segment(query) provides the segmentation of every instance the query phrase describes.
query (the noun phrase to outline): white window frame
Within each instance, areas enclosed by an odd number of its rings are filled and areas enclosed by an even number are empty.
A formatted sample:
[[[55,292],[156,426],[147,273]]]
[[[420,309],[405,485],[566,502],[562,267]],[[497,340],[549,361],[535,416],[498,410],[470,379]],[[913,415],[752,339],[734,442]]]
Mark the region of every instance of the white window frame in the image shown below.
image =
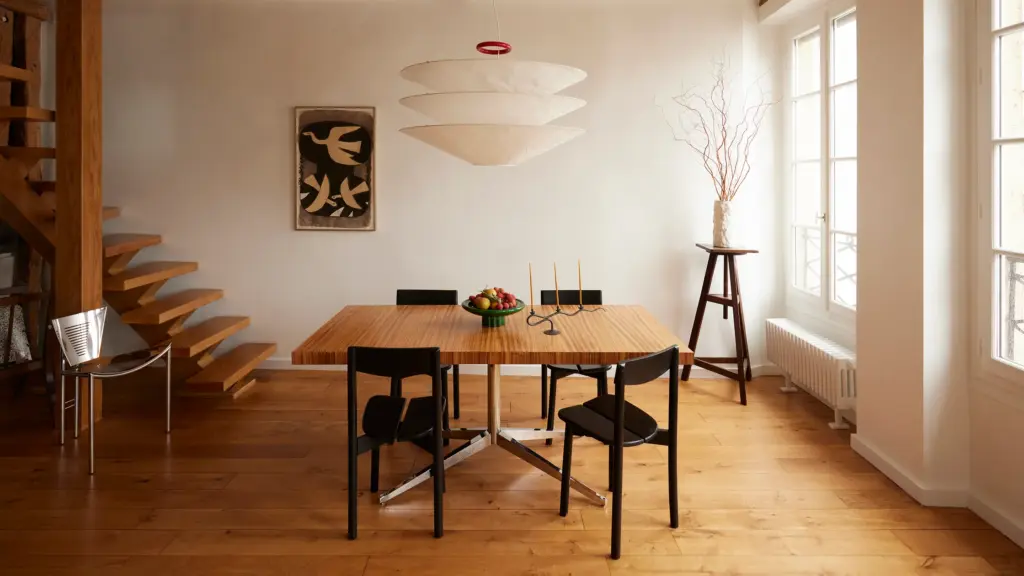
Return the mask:
[[[832,57],[832,26],[835,19],[856,10],[856,0],[834,0],[793,19],[783,31],[784,55],[786,66],[784,127],[786,186],[786,245],[784,250],[786,265],[786,294],[788,311],[792,316],[817,323],[836,335],[843,335],[852,340],[856,327],[856,310],[833,300],[832,239],[833,228],[832,199],[832,134],[831,115],[833,90],[846,84],[833,86],[831,79]],[[821,184],[822,204],[825,208],[826,217],[821,229],[821,288],[819,296],[795,287],[793,282],[796,263],[794,256],[794,180],[792,168],[795,162],[794,154],[793,81],[793,43],[795,39],[816,31],[820,34],[822,50],[820,59],[821,137]]]
[[[1000,313],[1000,292],[1002,285],[1000,274],[1000,258],[1005,255],[1023,257],[1024,253],[999,248],[999,225],[996,221],[997,191],[995,184],[996,157],[995,152],[997,144],[1009,142],[1024,142],[1024,137],[1012,138],[995,138],[995,123],[996,119],[995,62],[996,37],[1015,30],[1024,32],[1024,22],[996,30],[993,6],[995,0],[977,0],[977,48],[978,80],[974,97],[976,116],[977,159],[975,163],[977,215],[976,236],[977,248],[976,252],[975,327],[977,342],[976,357],[981,375],[1024,386],[1024,368],[1001,358],[999,349]]]

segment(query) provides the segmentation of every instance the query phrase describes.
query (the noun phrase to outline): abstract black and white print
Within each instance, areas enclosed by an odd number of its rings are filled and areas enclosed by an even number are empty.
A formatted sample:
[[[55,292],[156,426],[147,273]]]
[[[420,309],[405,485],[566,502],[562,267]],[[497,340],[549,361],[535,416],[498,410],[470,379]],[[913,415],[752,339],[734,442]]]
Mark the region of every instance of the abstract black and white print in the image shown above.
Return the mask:
[[[296,215],[296,229],[375,230],[374,142],[375,130],[375,112],[373,108],[297,108],[296,113],[296,133],[298,168]]]

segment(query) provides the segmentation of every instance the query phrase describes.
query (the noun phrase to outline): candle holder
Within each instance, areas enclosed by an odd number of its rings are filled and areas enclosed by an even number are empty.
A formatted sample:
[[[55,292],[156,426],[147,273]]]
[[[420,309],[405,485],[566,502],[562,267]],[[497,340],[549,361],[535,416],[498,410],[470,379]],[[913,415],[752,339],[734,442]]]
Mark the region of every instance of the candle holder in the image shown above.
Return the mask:
[[[532,327],[540,325],[546,322],[549,324],[549,329],[542,332],[546,335],[553,336],[559,335],[561,332],[555,327],[553,319],[556,316],[561,316],[572,317],[584,312],[595,312],[605,310],[600,306],[590,309],[586,309],[583,305],[579,305],[574,312],[564,312],[561,307],[557,306],[555,312],[545,316],[537,314],[532,307],[526,319],[528,326]]]

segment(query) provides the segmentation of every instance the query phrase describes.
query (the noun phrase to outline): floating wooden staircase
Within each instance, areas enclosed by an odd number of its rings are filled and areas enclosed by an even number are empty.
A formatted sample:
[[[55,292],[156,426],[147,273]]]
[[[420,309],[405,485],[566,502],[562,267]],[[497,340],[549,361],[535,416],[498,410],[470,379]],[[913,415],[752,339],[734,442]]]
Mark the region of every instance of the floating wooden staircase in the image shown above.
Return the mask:
[[[174,380],[181,383],[180,390],[185,394],[237,396],[253,382],[252,371],[276,350],[276,344],[243,344],[216,359],[212,354],[224,341],[249,326],[250,318],[237,316],[218,316],[188,327],[186,322],[198,309],[224,298],[224,291],[216,289],[189,289],[159,297],[158,293],[168,280],[198,271],[198,262],[157,261],[131,266],[131,261],[139,252],[162,242],[161,236],[146,234],[112,234],[104,237],[104,294],[108,304],[120,314],[122,321],[132,327],[144,340],[153,345],[171,342],[173,359],[172,368]]]
[[[219,316],[188,326],[187,321],[198,309],[224,298],[223,291],[215,289],[189,289],[167,295],[158,294],[168,281],[195,272],[200,266],[195,262],[148,262],[132,266],[132,261],[142,250],[162,244],[161,236],[150,234],[110,234],[103,237],[103,289],[105,301],[151,346],[170,342],[173,352],[172,371],[181,393],[188,394],[236,396],[253,382],[252,371],[275,352],[277,345],[266,343],[243,344],[216,358],[212,354],[228,339],[250,326],[250,318],[242,316]],[[0,134],[0,217],[19,233],[33,249],[51,264],[55,261],[56,231],[60,223],[56,199],[58,183],[44,177],[40,162],[58,159],[57,173],[60,178],[59,160],[56,148],[42,146],[40,123],[57,121],[56,112],[38,107],[39,75],[39,49],[38,45],[40,21],[51,18],[49,7],[36,0],[0,0],[1,28],[9,22],[8,15],[14,13],[26,47],[16,57],[0,42],[0,127],[7,126],[9,130]],[[121,213],[118,207],[103,207],[103,220],[117,218]]]

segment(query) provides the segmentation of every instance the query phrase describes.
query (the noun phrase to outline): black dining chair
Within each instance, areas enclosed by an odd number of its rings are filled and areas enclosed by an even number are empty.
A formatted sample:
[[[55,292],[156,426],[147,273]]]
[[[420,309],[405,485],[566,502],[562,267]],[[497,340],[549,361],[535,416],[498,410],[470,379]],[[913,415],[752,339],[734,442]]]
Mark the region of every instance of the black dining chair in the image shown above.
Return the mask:
[[[609,446],[609,482],[613,497],[611,557],[619,560],[621,552],[623,449],[648,443],[668,447],[670,526],[675,529],[679,527],[678,495],[678,464],[677,459],[679,352],[678,346],[673,346],[661,352],[641,358],[618,363],[614,378],[614,395],[605,394],[579,405],[565,408],[559,411],[559,418],[565,422],[565,432],[559,514],[564,518],[568,512],[573,436],[584,436],[593,438]],[[669,400],[668,429],[660,429],[655,419],[625,399],[625,387],[647,383],[662,377],[667,371],[669,376]]]
[[[379,487],[380,447],[407,441],[430,449],[433,455],[432,471],[434,494],[434,537],[443,537],[444,452],[441,430],[445,401],[442,391],[440,348],[381,348],[349,347],[348,352],[348,384],[347,388],[348,442],[348,538],[354,540],[357,536],[358,489],[358,456],[371,451],[371,467],[370,490],[376,494]],[[357,377],[359,373],[391,378],[404,378],[421,375],[431,376],[432,382],[432,396],[409,399],[406,410],[406,398],[380,395],[370,397],[363,411],[362,424],[363,435],[359,435],[357,427]]]
[[[597,395],[607,394],[607,373],[611,365],[541,365],[541,418],[547,418],[547,430],[553,430],[556,405],[557,381],[562,378],[577,374],[597,379]],[[581,295],[579,290],[558,290],[558,301],[560,305],[567,307],[567,311],[573,311],[568,307],[578,307],[581,303]],[[582,295],[582,305],[587,306],[599,306],[603,304],[602,290],[583,290]],[[555,290],[541,290],[541,305],[556,305]],[[552,439],[547,439],[545,445],[552,445]],[[548,380],[550,372],[550,388]]]
[[[396,296],[396,304],[400,306],[445,305],[459,305],[457,290],[434,290],[398,289]],[[448,399],[448,372],[452,371],[452,417],[460,420],[460,400],[459,365],[442,365],[443,379],[445,398]],[[401,379],[392,380],[391,395],[396,396],[402,396],[402,384]],[[448,428],[446,413],[445,427]]]

